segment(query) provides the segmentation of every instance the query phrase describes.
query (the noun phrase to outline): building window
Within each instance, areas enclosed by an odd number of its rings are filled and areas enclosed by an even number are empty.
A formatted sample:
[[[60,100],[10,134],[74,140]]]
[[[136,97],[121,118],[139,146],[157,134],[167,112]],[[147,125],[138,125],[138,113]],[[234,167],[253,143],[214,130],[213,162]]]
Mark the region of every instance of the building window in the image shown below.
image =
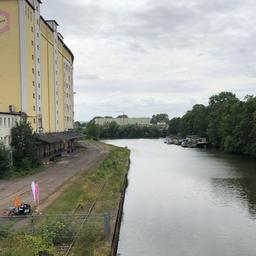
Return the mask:
[[[33,81],[32,80],[32,85],[35,86],[35,82]]]
[[[40,71],[38,71],[38,76],[40,76]]]
[[[34,55],[32,53],[32,60],[34,60]]]
[[[36,119],[34,117],[33,121],[35,125],[36,122]]]
[[[33,93],[33,98],[35,98],[35,93]]]
[[[38,83],[38,88],[40,88],[40,83]]]
[[[39,94],[38,97],[39,101],[41,97],[40,96]]]
[[[37,59],[38,63],[40,63],[40,59],[39,58]]]
[[[32,26],[31,27],[31,32],[34,32],[34,30]]]
[[[4,118],[4,128],[6,128],[6,118]]]
[[[32,47],[34,45],[34,41],[32,39],[31,41]]]
[[[38,44],[37,46],[37,50],[39,50],[40,49]]]
[[[33,106],[33,111],[35,111],[35,106]]]
[[[32,72],[34,75],[34,68],[32,68]]]
[[[39,113],[41,111],[41,107],[39,107]]]

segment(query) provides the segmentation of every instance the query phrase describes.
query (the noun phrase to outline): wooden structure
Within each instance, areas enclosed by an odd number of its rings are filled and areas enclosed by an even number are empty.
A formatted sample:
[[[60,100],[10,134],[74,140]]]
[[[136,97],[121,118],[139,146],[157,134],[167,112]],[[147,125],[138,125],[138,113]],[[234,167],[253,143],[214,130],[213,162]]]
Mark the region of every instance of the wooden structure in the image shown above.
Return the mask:
[[[65,153],[69,153],[73,152],[75,148],[74,145],[75,140],[76,140],[82,137],[80,133],[72,131],[66,131],[68,132],[49,133],[41,134],[37,134],[36,137],[38,144],[40,157],[43,159],[47,159],[51,160]]]

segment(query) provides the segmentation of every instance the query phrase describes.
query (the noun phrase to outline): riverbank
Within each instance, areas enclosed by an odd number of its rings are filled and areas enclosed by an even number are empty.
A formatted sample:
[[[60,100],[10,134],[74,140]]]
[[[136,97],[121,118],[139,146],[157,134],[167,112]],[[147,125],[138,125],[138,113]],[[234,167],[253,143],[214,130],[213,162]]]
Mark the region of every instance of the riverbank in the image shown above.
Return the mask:
[[[51,203],[44,202],[42,215],[35,216],[31,223],[27,224],[32,220],[26,220],[24,227],[25,236],[15,236],[5,240],[2,246],[8,248],[8,243],[16,242],[17,246],[16,251],[12,251],[12,255],[20,255],[21,250],[26,250],[26,255],[38,255],[40,248],[49,255],[89,255],[110,255],[112,247],[112,242],[118,214],[119,203],[122,197],[123,183],[126,179],[129,167],[129,150],[97,142],[90,142],[91,148],[101,148],[101,153],[105,156],[89,169],[80,172],[73,178],[72,183],[60,190],[59,193],[51,198]],[[31,251],[31,243],[36,247],[38,251]],[[21,224],[15,224],[20,232]],[[33,236],[31,236],[31,227],[32,224]],[[37,244],[40,240],[40,246]]]

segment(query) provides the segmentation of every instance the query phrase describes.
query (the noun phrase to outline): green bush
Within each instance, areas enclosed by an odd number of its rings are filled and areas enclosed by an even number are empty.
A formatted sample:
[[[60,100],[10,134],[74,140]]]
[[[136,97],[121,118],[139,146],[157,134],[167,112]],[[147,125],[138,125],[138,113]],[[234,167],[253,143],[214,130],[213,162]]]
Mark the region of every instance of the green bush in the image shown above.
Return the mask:
[[[49,243],[44,240],[39,236],[35,236],[20,234],[21,235],[16,235],[10,238],[5,242],[7,246],[6,247],[11,249],[7,249],[4,253],[5,256],[42,256],[40,255],[49,256],[57,256],[58,254],[56,250],[53,245],[53,244]]]
[[[11,168],[10,159],[10,154],[9,150],[8,150],[4,147],[5,146],[0,144],[0,178],[2,178],[9,172]]]
[[[56,218],[52,218],[46,221],[46,222],[43,226],[39,232],[39,233],[43,238],[45,241],[49,241],[56,245],[67,243],[71,242],[75,233],[75,230],[73,225],[72,224],[71,219],[69,219],[62,217],[58,217]]]

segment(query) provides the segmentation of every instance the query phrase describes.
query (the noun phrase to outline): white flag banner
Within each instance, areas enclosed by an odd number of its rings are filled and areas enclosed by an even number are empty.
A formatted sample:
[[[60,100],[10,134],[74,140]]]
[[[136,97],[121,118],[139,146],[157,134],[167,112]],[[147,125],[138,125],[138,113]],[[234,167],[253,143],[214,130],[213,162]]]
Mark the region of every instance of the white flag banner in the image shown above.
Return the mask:
[[[33,193],[34,202],[36,203],[37,200],[36,195],[36,185],[34,181],[31,183],[32,194]]]

